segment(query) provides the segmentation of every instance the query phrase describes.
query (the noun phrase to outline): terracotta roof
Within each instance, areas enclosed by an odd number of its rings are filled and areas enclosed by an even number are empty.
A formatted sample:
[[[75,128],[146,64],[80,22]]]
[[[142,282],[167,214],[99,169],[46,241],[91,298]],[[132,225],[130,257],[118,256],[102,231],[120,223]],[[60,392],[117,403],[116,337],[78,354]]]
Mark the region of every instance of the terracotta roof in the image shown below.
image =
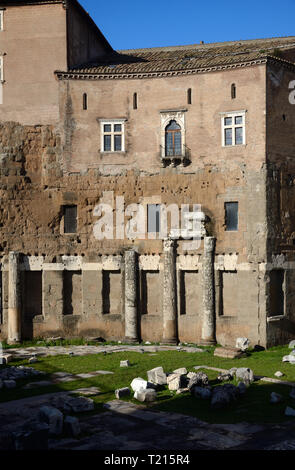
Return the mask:
[[[289,50],[294,49],[294,62],[295,60],[295,36],[293,37],[263,39],[205,44],[201,44],[143,49],[125,50],[116,52],[108,56],[107,60],[103,62],[86,64],[72,69],[67,74],[77,75],[75,74],[84,75],[86,79],[88,75],[111,76],[114,78],[124,75],[132,75],[167,72],[173,72],[192,73],[197,70],[208,69],[216,67],[225,67],[246,62],[259,61],[268,57],[274,57],[281,60],[290,61],[290,57],[284,54]]]

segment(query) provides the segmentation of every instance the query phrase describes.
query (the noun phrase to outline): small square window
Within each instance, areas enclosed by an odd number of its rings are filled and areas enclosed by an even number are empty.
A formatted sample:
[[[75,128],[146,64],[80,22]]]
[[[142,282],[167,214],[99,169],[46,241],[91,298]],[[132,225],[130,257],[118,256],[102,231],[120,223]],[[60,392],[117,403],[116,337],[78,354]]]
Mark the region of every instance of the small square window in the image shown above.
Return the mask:
[[[226,202],[225,205],[225,219],[226,231],[237,231],[238,229],[238,202]]]
[[[222,146],[228,146],[245,145],[245,115],[241,113],[243,112],[235,113],[234,112],[222,117]]]
[[[64,212],[64,233],[77,233],[77,206],[75,205],[70,205],[68,206],[63,206]]]
[[[124,125],[124,120],[119,121],[106,122],[101,119],[101,152],[125,152]]]
[[[161,204],[149,204],[147,207],[147,229],[148,233],[159,233],[161,228],[160,220]]]

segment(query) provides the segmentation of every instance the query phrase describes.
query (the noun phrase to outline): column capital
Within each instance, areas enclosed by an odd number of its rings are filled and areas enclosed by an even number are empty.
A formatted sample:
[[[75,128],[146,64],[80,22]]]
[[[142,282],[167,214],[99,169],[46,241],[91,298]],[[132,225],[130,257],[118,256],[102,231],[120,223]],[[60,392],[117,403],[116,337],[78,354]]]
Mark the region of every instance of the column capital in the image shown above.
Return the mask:
[[[168,251],[173,248],[174,248],[175,244],[175,240],[171,238],[167,238],[163,239],[163,247],[164,251]]]

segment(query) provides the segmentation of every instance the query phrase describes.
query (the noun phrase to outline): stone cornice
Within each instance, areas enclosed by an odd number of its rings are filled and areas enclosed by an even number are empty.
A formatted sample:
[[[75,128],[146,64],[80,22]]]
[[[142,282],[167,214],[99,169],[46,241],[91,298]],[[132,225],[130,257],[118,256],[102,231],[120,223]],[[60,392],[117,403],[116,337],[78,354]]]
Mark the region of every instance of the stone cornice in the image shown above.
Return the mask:
[[[290,62],[273,56],[267,56],[258,59],[237,63],[225,65],[218,65],[209,67],[205,67],[187,70],[174,70],[164,71],[146,72],[124,73],[111,74],[109,73],[92,73],[69,71],[70,72],[54,71],[55,74],[59,80],[111,80],[134,79],[156,78],[189,75],[193,75],[203,73],[207,73],[248,67],[266,64],[275,64],[281,66],[295,72],[295,63]]]
[[[69,71],[70,72],[54,71],[59,80],[111,80],[134,79],[156,78],[189,75],[193,75],[201,73],[206,73],[226,70],[242,68],[258,65],[266,64],[269,60],[269,57],[259,59],[226,65],[221,65],[199,68],[188,70],[172,70],[166,71],[144,72],[114,74],[106,73],[92,73]],[[284,64],[288,64],[295,70],[295,64],[294,64],[279,60]],[[274,62],[277,62],[276,58],[272,58]]]

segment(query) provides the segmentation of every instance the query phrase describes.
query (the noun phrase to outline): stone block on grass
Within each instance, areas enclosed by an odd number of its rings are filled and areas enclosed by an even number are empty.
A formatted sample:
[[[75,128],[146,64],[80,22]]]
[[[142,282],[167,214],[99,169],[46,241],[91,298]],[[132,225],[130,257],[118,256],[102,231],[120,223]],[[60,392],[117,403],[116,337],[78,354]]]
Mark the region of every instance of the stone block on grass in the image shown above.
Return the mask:
[[[182,367],[184,368],[179,368],[173,371],[174,374],[184,375],[188,375],[186,374],[188,373],[186,368]]]
[[[130,396],[131,392],[130,388],[128,387],[124,387],[126,388],[116,389],[115,391],[115,395],[117,399],[120,399],[126,396]]]
[[[124,361],[120,361],[120,367],[130,367],[130,363],[129,360],[122,360]]]
[[[246,355],[246,353],[237,348],[221,347],[217,347],[214,352],[214,356],[218,357],[234,359],[237,358],[245,357]]]
[[[236,376],[237,380],[238,380],[245,383],[247,386],[251,384],[254,380],[254,374],[252,370],[248,368],[242,367],[244,368],[238,368],[236,371]]]
[[[4,354],[0,356],[0,365],[7,365],[8,363],[12,361],[13,357],[11,354]]]
[[[167,383],[167,377],[162,367],[157,367],[148,371],[147,370],[148,381],[157,385],[166,385]]]
[[[153,389],[141,389],[137,391],[136,391],[134,395],[134,398],[141,402],[152,402],[156,400],[157,396],[157,394],[155,390]]]
[[[175,373],[168,375],[167,379],[168,389],[171,391],[176,391],[180,389],[185,388],[187,385],[187,379],[185,375],[183,374],[184,375],[174,374]]]

